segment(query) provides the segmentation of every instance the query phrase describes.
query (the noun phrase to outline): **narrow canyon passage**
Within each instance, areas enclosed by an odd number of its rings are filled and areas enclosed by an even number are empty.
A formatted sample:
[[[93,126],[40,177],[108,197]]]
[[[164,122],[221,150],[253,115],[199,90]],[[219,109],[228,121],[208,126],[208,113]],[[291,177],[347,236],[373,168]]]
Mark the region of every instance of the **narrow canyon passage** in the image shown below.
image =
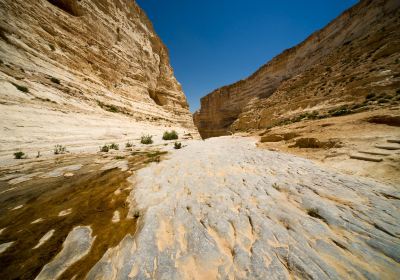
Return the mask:
[[[88,279],[288,279],[296,278],[307,279],[395,279],[400,273],[400,226],[398,222],[400,203],[400,193],[395,187],[368,180],[341,174],[321,168],[312,162],[292,155],[258,149],[252,138],[221,137],[198,141],[188,142],[186,147],[173,153],[170,158],[138,171],[136,185],[127,200],[136,201],[141,216],[138,222],[138,233],[134,236],[128,234],[117,247],[108,250],[102,258],[87,275]]]

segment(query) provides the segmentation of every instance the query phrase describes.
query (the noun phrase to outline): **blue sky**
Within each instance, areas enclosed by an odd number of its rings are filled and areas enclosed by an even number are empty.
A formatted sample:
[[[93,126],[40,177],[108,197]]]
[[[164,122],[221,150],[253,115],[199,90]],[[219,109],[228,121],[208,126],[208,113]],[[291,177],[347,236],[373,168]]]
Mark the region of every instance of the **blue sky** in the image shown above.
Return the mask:
[[[181,84],[186,95],[192,112],[198,109],[200,98],[217,88],[237,81],[250,75],[261,66],[286,49],[296,45],[302,41],[315,31],[322,28],[345,10],[359,1],[353,0],[280,0],[167,0],[137,0],[138,4],[143,8],[153,23],[155,30],[169,49],[171,63],[176,77]]]

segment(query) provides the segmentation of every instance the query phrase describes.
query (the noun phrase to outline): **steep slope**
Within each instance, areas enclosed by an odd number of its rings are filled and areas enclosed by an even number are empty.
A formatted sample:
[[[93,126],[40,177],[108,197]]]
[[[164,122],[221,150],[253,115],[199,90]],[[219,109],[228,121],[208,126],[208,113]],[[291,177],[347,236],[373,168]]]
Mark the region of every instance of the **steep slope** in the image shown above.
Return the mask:
[[[371,109],[379,106],[398,105],[400,81],[400,2],[396,0],[364,0],[345,12],[323,29],[313,34],[302,43],[284,52],[273,59],[248,78],[231,85],[220,88],[201,99],[201,109],[194,114],[194,121],[203,137],[225,135],[232,131],[265,128],[279,123],[293,121],[308,115],[315,117],[331,114]],[[364,98],[371,93],[376,95],[370,103]]]
[[[196,131],[188,107],[186,99],[169,63],[168,51],[154,31],[151,23],[135,1],[119,0],[35,0],[31,1],[19,0],[1,0],[0,6],[0,109],[2,116],[0,123],[0,150],[7,153],[17,147],[23,147],[28,140],[30,145],[38,144],[44,146],[54,142],[82,146],[97,145],[96,140],[105,140],[135,135],[169,126],[186,131]]]

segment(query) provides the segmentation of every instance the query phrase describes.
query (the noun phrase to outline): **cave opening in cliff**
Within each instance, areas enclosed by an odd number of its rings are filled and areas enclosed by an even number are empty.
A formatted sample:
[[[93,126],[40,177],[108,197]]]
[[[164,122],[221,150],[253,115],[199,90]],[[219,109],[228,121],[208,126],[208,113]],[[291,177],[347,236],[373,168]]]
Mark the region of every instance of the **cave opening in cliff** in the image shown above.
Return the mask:
[[[159,106],[163,106],[164,105],[159,98],[156,91],[154,90],[149,90],[149,95],[152,100]]]

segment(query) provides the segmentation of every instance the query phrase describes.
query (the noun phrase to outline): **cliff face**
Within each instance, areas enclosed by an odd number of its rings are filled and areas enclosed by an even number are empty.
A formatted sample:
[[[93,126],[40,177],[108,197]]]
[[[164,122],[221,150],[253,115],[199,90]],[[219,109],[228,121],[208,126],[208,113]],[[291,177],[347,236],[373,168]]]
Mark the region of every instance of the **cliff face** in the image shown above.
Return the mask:
[[[273,59],[248,78],[231,85],[223,87],[214,91],[201,99],[201,109],[194,114],[194,120],[202,137],[210,137],[228,134],[233,131],[265,128],[297,117],[301,114],[325,114],[341,106],[350,106],[368,109],[378,104],[362,103],[369,94],[381,95],[384,101],[375,101],[381,106],[398,105],[398,89],[400,85],[400,2],[396,0],[364,0],[342,14],[323,29],[313,34],[300,44],[284,52]]]
[[[96,139],[109,139],[122,136],[129,128],[134,127],[137,134],[153,128],[170,126],[179,129],[196,132],[186,99],[169,63],[168,51],[154,31],[152,25],[144,13],[134,1],[122,0],[31,0],[1,0],[0,6],[0,109],[2,116],[0,123],[1,135],[0,150],[8,149],[10,145],[17,147],[23,145],[26,137],[32,142],[50,142],[54,140],[67,143],[73,140],[88,143]]]

